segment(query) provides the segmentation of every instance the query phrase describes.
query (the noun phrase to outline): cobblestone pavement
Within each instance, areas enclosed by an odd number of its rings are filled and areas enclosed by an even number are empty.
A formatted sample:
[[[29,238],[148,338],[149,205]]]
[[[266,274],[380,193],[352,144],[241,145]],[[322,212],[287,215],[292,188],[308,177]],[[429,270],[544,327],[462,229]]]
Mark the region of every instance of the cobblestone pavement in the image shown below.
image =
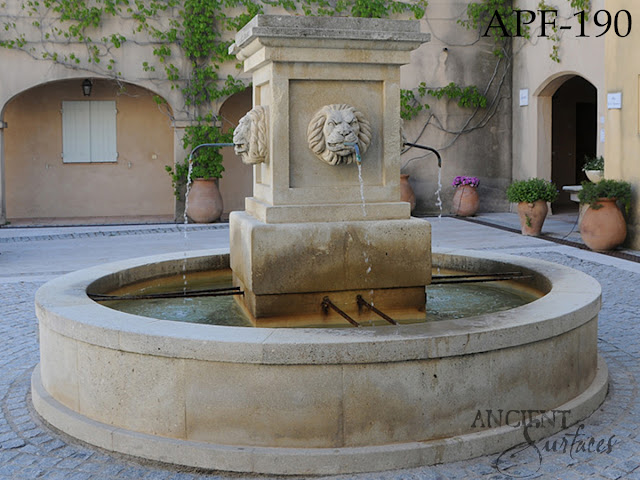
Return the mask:
[[[451,464],[370,474],[324,477],[332,479],[393,480],[479,479],[506,480],[511,478],[572,479],[640,479],[640,402],[637,397],[640,377],[640,325],[637,313],[640,303],[640,267],[618,260],[614,262],[596,254],[548,244],[542,241],[523,248],[522,244],[533,241],[501,232],[502,246],[496,247],[488,237],[483,248],[500,250],[559,263],[584,271],[597,279],[603,287],[603,305],[599,326],[599,348],[608,365],[610,376],[610,389],[606,401],[590,418],[554,436],[512,456],[493,455]],[[12,242],[12,236],[1,230],[5,239],[0,249],[0,479],[101,480],[146,479],[152,480],[231,479],[263,479],[276,477],[238,475],[221,472],[206,472],[174,467],[113,454],[80,443],[44,424],[33,411],[30,398],[30,376],[39,359],[33,299],[36,290],[49,276],[82,267],[71,260],[76,253],[100,245],[104,254],[115,258],[113,252],[122,251],[125,237],[137,236],[138,244],[125,244],[128,256],[158,253],[168,248],[159,237],[176,234],[172,227],[155,231],[129,230],[122,234],[115,228],[108,234],[111,244],[90,244],[102,234],[81,236],[70,233],[30,232],[31,242],[41,259],[52,258],[41,263],[42,276],[38,277],[35,270],[23,276],[15,272],[20,268],[15,262],[27,261],[24,256],[12,261],[11,253],[2,246]],[[587,453],[575,448],[562,448],[562,437],[567,439],[565,445],[592,438],[611,446],[606,453]],[[210,237],[203,237],[187,248],[206,248]],[[448,220],[445,227],[434,227],[434,240],[440,231],[447,232],[455,220]],[[484,235],[491,235],[486,228],[466,225],[465,229],[476,229]],[[182,248],[177,236],[172,242],[175,250]],[[225,247],[224,241],[218,240],[214,246]]]

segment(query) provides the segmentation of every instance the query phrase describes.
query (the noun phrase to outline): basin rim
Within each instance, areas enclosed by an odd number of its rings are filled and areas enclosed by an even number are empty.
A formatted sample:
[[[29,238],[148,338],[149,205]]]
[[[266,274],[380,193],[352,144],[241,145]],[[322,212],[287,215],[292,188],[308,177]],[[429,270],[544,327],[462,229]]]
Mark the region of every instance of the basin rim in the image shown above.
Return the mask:
[[[89,286],[100,279],[136,269],[157,269],[175,262],[198,262],[204,259],[228,255],[228,249],[212,249],[156,255],[115,262],[73,272],[49,281],[36,292],[36,309],[40,322],[57,333],[86,343],[135,353],[223,362],[273,364],[330,364],[391,362],[465,355],[521,345],[557,336],[581,326],[597,316],[601,305],[601,288],[597,281],[582,272],[550,262],[502,254],[449,249],[434,249],[434,263],[464,259],[470,264],[492,262],[529,271],[550,285],[548,293],[539,299],[515,309],[460,319],[409,325],[355,328],[351,329],[277,328],[250,328],[195,324],[148,318],[117,311],[94,302],[86,293]]]

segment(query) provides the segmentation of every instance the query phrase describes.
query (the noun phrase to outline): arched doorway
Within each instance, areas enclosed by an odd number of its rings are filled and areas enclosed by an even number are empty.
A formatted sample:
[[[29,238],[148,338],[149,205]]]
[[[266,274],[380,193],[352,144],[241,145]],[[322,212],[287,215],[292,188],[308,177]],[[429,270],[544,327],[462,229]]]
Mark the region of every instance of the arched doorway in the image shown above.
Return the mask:
[[[570,199],[569,193],[562,190],[562,186],[569,185],[578,185],[586,178],[582,170],[586,156],[592,157],[596,155],[597,147],[597,88],[582,77],[575,75],[566,79],[555,91],[552,96],[551,161],[551,179],[559,188],[560,194],[553,206],[554,213],[578,210],[578,204]]]
[[[4,118],[8,125],[4,132],[4,175],[7,220],[14,224],[29,223],[34,224],[103,223],[172,221],[175,201],[170,179],[163,166],[173,164],[173,132],[169,115],[159,109],[152,91],[130,84],[122,85],[109,80],[93,79],[89,96],[82,88],[84,77],[42,84],[18,94],[4,108]]]

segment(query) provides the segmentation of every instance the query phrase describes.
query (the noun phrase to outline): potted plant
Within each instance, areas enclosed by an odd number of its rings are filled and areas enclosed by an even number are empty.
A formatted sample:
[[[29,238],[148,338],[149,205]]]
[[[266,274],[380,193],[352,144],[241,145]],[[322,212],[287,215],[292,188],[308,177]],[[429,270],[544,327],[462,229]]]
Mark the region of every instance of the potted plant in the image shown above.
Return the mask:
[[[477,188],[479,184],[479,179],[476,177],[458,176],[453,180],[452,185],[456,190],[453,199],[453,207],[452,214],[460,216],[472,216],[477,212],[479,205],[479,197],[477,192]]]
[[[205,147],[200,149],[194,154],[190,166],[188,157],[181,163],[177,163],[173,166],[164,166],[171,177],[175,195],[179,199],[183,191],[185,196],[185,215],[197,223],[209,223],[219,219],[223,210],[223,203],[217,184],[224,170],[223,157],[218,148]],[[202,123],[202,124],[186,127],[183,139],[183,149],[190,151],[198,145],[208,143],[232,143],[233,132],[223,133],[219,127]]]
[[[629,213],[631,202],[631,186],[628,182],[613,180],[602,180],[598,183],[582,182],[582,189],[578,194],[581,204],[588,204],[588,207],[584,213],[580,225],[581,236],[586,245],[593,250],[600,251],[610,250],[617,247],[623,243],[627,234],[626,221],[618,205],[622,206],[626,214]]]
[[[510,202],[518,204],[518,212],[520,219],[522,234],[532,236],[538,236],[541,232],[542,227],[548,211],[547,203],[552,202],[557,198],[558,192],[556,186],[551,182],[538,178],[533,178],[526,180],[514,181],[507,189],[507,197]]]
[[[409,181],[410,174],[400,174],[400,183],[401,201],[408,202],[410,205],[410,211],[413,212],[416,206],[416,197],[414,192]]]
[[[604,158],[601,156],[593,157],[585,156],[585,163],[582,169],[585,173],[588,179],[592,182],[596,183],[604,178]]]

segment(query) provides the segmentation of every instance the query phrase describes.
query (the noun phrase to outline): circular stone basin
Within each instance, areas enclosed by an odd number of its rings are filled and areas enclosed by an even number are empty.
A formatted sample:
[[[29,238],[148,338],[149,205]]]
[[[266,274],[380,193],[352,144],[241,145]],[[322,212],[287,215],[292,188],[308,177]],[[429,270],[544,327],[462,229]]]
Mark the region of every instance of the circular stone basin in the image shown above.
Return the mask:
[[[142,317],[112,310],[88,299],[87,292],[107,292],[141,280],[193,271],[228,268],[228,253],[220,251],[198,251],[123,261],[71,273],[47,283],[36,293],[36,309],[39,320],[41,361],[32,378],[33,404],[40,415],[52,425],[77,438],[106,449],[170,463],[221,470],[278,474],[339,474],[413,467],[459,460],[501,451],[525,442],[524,429],[533,441],[559,431],[590,415],[605,398],[608,373],[597,353],[597,318],[600,307],[600,285],[591,277],[560,265],[512,256],[467,252],[433,253],[434,266],[473,273],[521,271],[533,276],[532,286],[546,293],[541,299],[514,309],[467,318],[407,325],[344,329],[247,328],[183,323]]]

